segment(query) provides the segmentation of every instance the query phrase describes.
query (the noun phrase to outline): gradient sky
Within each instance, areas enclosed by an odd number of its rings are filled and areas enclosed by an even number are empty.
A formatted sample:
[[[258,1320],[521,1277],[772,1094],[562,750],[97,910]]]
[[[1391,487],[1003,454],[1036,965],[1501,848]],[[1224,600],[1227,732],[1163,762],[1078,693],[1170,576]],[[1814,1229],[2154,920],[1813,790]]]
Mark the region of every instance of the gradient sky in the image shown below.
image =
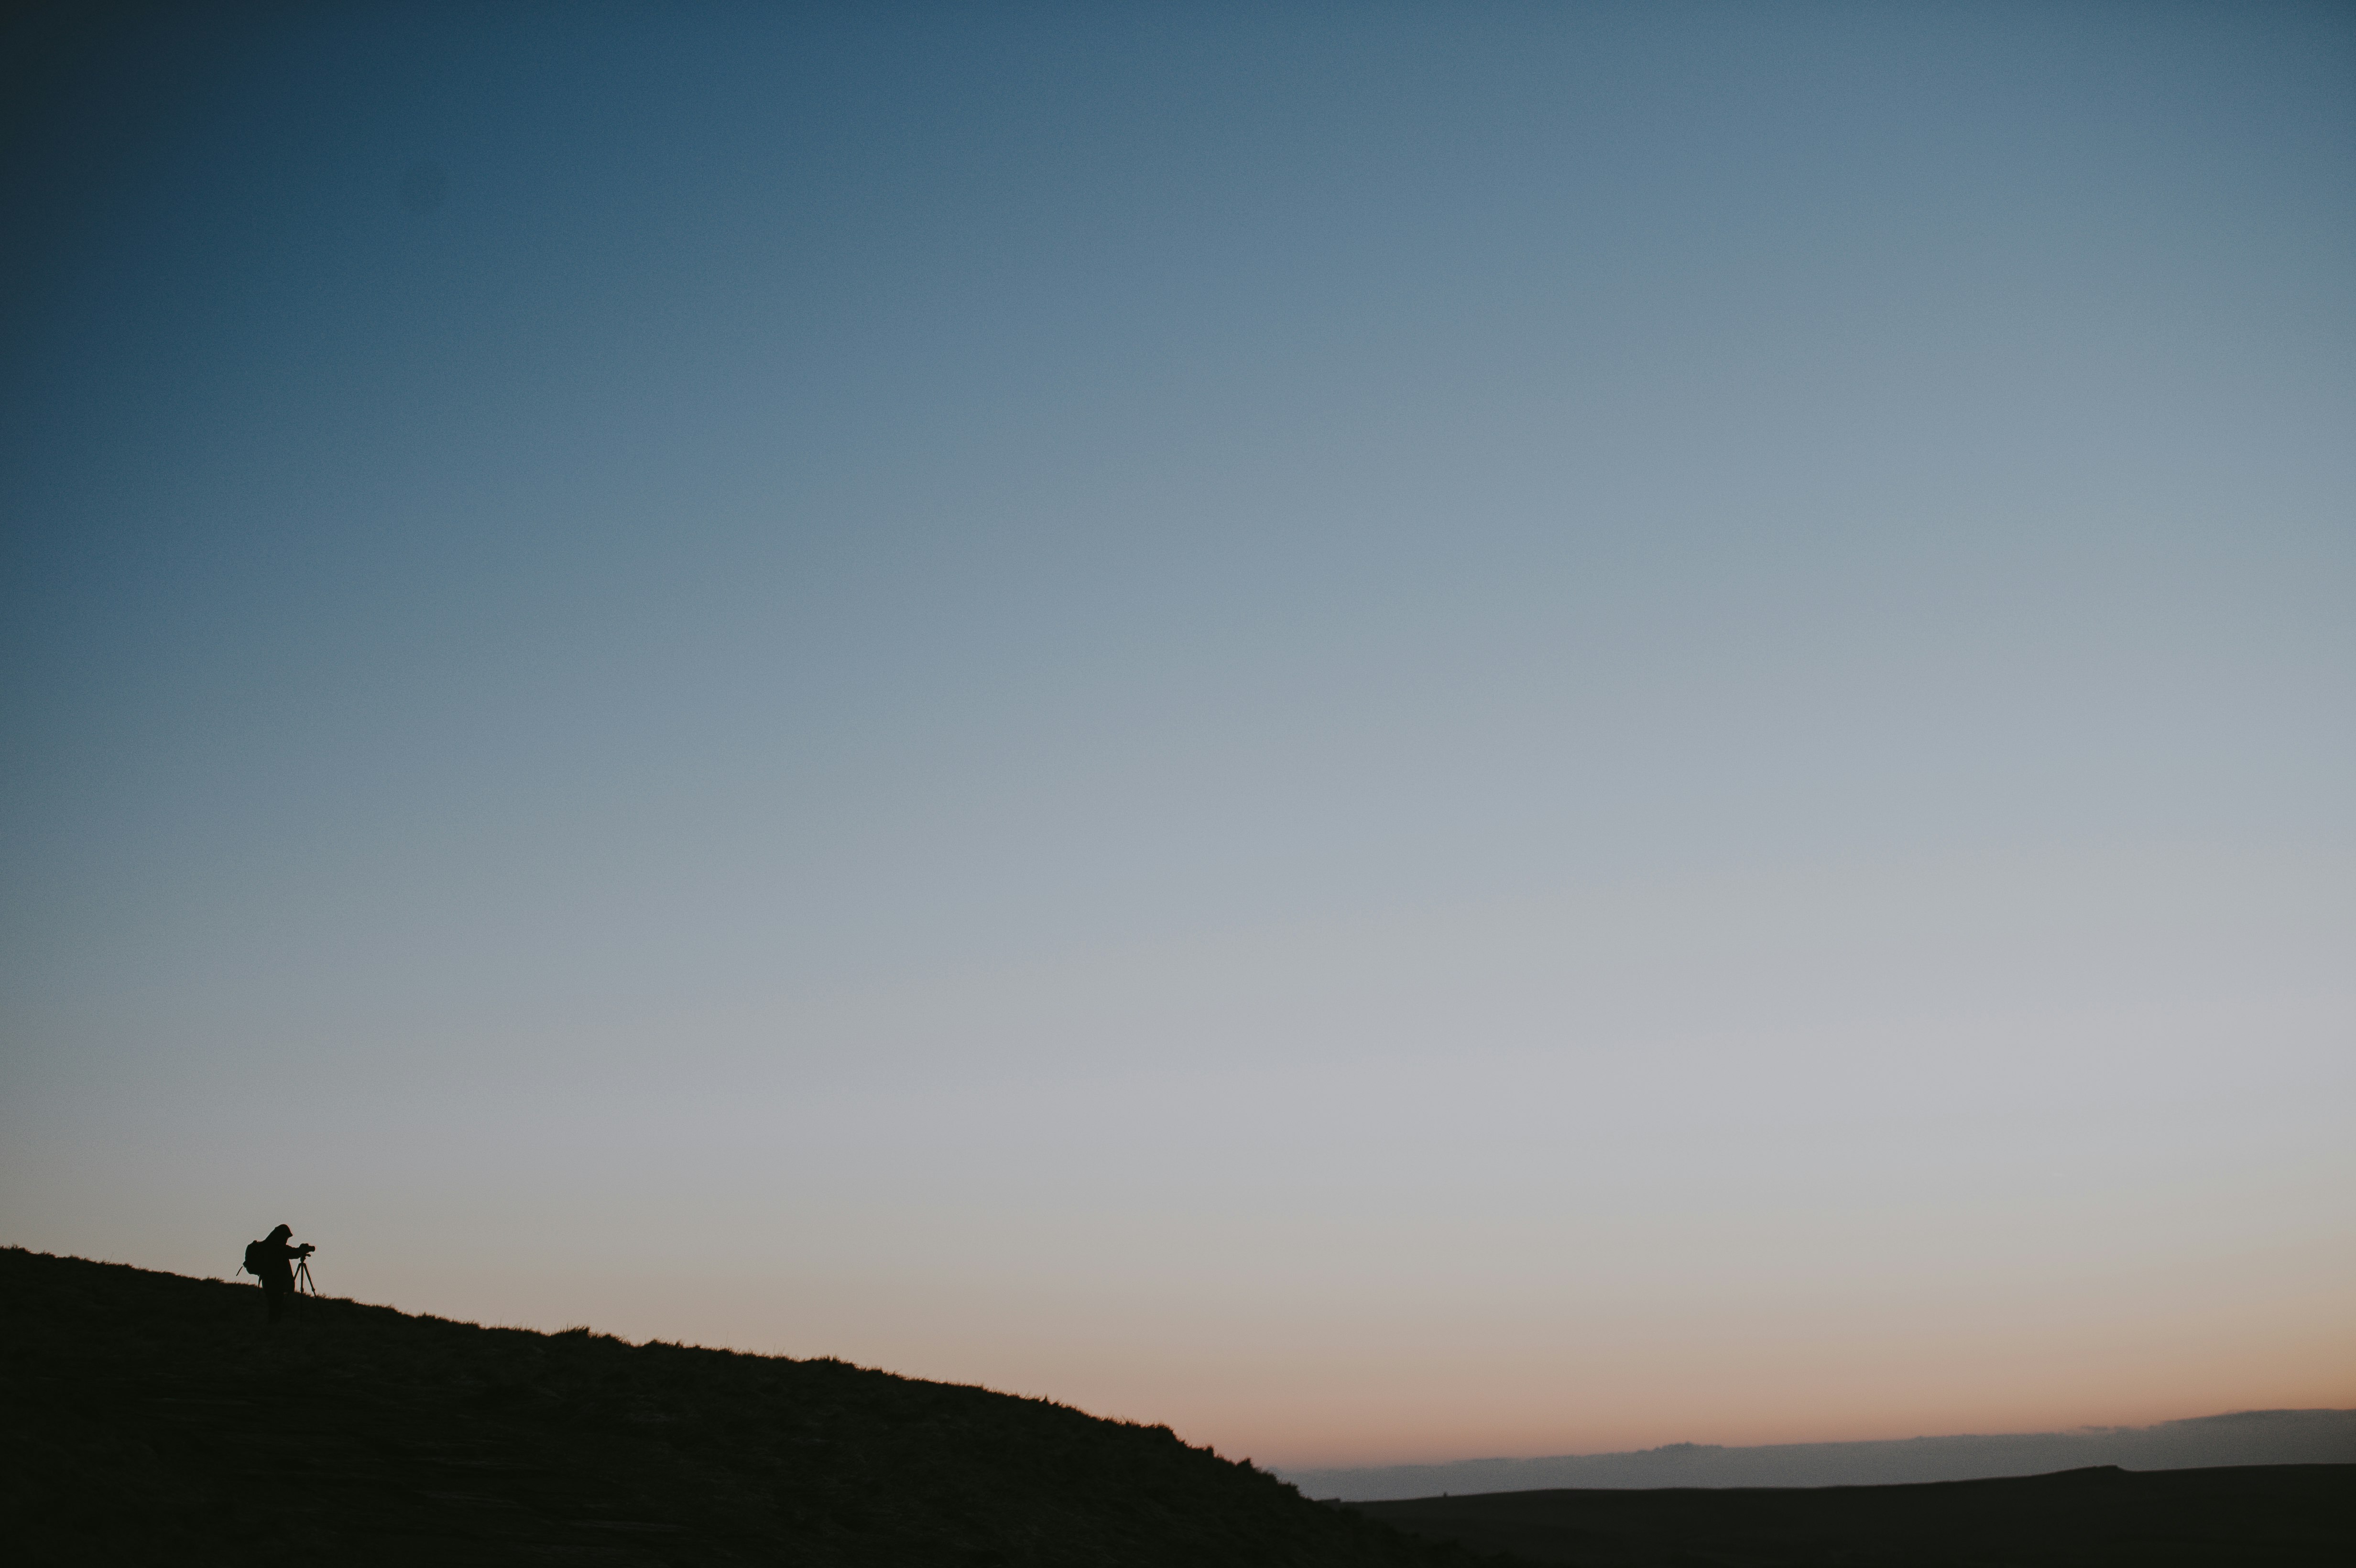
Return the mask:
[[[0,249],[0,1242],[212,1275],[280,1220],[317,1243],[326,1289],[456,1317],[818,1355],[1047,1396],[1289,1466],[2136,1423],[2256,1406],[2356,1405],[2356,20],[2349,6],[766,5],[86,11],[12,39]]]

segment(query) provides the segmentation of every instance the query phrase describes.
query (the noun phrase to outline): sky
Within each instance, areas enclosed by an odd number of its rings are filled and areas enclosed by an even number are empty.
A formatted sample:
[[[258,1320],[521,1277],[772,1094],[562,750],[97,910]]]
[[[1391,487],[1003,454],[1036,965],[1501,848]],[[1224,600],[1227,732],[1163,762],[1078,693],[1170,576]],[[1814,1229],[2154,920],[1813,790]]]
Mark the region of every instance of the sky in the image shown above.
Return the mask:
[[[322,1289],[456,1317],[818,1356],[1051,1398],[1295,1467],[2143,1423],[2356,1395],[2356,11],[2340,5],[588,5],[65,9],[13,23],[0,137],[0,1243],[211,1275],[278,1221],[316,1243]]]

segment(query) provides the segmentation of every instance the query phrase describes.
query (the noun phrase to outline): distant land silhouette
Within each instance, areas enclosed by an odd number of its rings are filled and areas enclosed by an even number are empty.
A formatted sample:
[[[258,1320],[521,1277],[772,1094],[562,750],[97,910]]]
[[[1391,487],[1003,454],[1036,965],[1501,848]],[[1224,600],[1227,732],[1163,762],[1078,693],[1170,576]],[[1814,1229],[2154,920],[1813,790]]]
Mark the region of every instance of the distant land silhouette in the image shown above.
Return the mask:
[[[2340,1568],[2356,1559],[2356,1466],[2296,1465],[2132,1472],[2107,1466],[2032,1477],[1913,1485],[1822,1488],[1541,1490],[1333,1505],[1506,1562],[1579,1568]]]
[[[1555,1488],[1739,1488],[1901,1485],[2028,1476],[2106,1466],[2141,1471],[2236,1466],[2356,1463],[2356,1409],[2254,1411],[2174,1421],[2141,1428],[2094,1428],[2056,1433],[1918,1437],[1912,1439],[1740,1446],[1681,1444],[1630,1452],[1524,1458],[1484,1458],[1430,1465],[1284,1470],[1282,1477],[1313,1498],[1371,1500]]]

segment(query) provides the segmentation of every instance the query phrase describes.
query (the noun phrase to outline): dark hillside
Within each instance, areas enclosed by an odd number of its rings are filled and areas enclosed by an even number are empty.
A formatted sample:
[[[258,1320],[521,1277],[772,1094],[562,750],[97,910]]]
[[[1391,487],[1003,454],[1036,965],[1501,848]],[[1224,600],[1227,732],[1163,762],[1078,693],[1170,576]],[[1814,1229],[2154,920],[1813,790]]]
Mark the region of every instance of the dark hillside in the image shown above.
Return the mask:
[[[2356,1562],[2356,1465],[2294,1465],[2134,1472],[2104,1467],[2026,1477],[1868,1487],[1540,1490],[1356,1504],[1355,1509],[1404,1528],[1540,1563],[1579,1564],[1583,1568],[2140,1568],[2152,1564],[2245,1568],[2332,1568]]]
[[[1307,1501],[1271,1476],[1181,1442],[1166,1429],[1105,1421],[1049,1403],[815,1361],[478,1327],[340,1300],[305,1301],[299,1320],[267,1326],[259,1289],[8,1249],[0,1251],[0,1501],[14,1560],[29,1563],[452,1563],[901,1564],[1471,1564],[1468,1553]]]

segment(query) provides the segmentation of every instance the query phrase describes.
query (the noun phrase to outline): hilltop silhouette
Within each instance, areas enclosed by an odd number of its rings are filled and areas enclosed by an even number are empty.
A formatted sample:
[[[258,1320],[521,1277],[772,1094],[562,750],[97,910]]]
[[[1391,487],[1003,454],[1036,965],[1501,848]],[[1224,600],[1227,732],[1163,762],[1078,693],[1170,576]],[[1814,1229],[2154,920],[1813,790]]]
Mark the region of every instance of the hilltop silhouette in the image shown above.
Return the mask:
[[[1438,1568],[1483,1559],[1312,1501],[1266,1472],[1183,1443],[1166,1428],[1104,1420],[1049,1402],[893,1376],[829,1360],[799,1361],[656,1343],[636,1346],[583,1329],[556,1334],[479,1327],[341,1300],[307,1298],[289,1321],[266,1324],[254,1287],[6,1249],[0,1260],[0,1510],[17,1560],[31,1563],[509,1563],[1039,1565],[1361,1564]]]

